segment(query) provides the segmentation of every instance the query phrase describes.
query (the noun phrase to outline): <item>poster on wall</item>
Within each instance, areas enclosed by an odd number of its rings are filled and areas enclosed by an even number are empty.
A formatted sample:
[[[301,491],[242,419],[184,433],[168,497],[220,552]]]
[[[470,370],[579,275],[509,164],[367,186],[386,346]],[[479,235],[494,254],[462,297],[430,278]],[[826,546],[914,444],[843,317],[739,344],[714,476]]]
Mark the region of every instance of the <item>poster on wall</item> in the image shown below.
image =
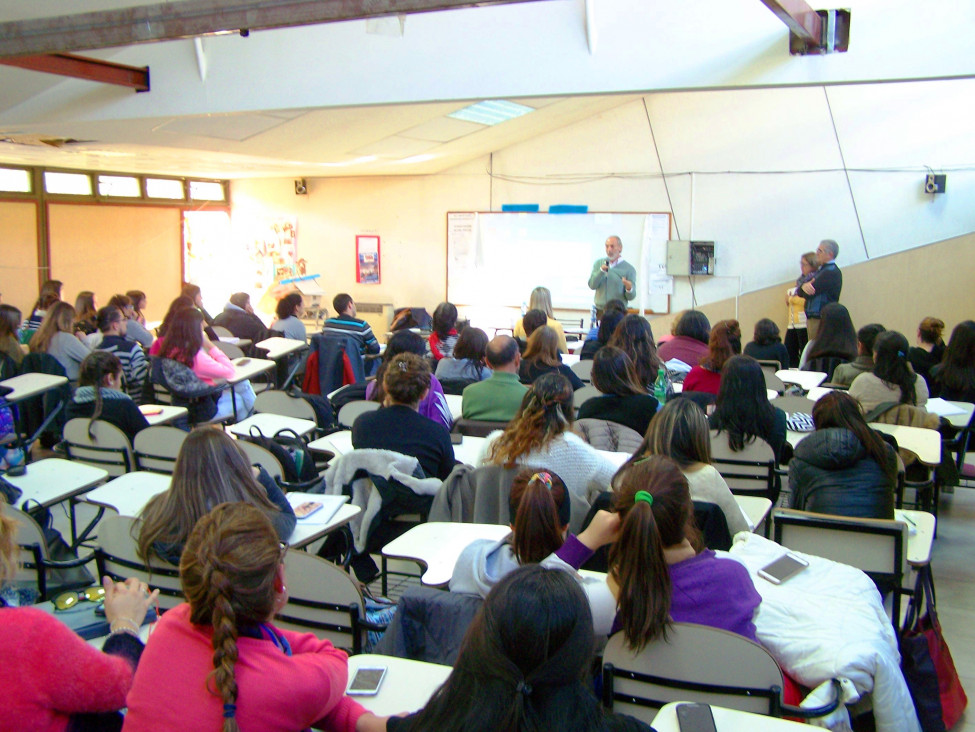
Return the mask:
[[[362,284],[380,284],[380,238],[376,236],[356,236],[356,282]]]

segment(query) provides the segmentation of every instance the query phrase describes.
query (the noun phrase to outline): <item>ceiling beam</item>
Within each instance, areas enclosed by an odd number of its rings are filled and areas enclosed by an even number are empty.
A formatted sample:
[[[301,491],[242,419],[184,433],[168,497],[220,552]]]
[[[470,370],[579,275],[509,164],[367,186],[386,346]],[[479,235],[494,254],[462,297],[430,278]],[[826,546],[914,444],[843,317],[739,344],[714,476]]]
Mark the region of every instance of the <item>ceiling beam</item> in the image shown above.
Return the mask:
[[[138,92],[149,91],[149,68],[129,66],[112,62],[64,53],[54,53],[7,58],[0,58],[0,64],[97,82],[117,85],[133,89]]]
[[[240,32],[246,35],[250,31],[482,6],[540,1],[536,0],[183,0],[118,9],[0,23],[0,57],[20,56],[125,46],[148,42],[192,37],[221,32]]]
[[[763,4],[773,12],[779,19],[783,21],[792,33],[808,43],[817,44],[821,43],[822,29],[822,20],[816,11],[803,0],[760,0]]]

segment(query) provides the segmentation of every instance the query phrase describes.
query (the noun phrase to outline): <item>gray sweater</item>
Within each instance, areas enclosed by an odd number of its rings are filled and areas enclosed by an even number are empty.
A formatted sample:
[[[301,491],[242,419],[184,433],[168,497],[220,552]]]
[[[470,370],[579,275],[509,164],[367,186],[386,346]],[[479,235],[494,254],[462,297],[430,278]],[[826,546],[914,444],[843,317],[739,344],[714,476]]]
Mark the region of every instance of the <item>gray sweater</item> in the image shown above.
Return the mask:
[[[53,337],[46,352],[55,358],[65,370],[67,378],[72,381],[77,381],[79,377],[80,363],[91,353],[91,349],[72,334],[64,332],[58,332]]]

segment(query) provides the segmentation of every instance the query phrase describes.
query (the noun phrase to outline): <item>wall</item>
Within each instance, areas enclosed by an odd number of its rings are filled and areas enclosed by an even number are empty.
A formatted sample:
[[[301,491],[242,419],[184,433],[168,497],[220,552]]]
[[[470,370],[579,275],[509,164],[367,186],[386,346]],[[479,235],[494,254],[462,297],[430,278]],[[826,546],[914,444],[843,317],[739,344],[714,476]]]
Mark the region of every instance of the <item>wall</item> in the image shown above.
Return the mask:
[[[37,244],[36,239],[36,205],[32,202],[0,202],[0,228],[3,252],[0,258],[0,292],[3,302],[19,308],[25,320],[29,316],[29,311],[38,296]]]

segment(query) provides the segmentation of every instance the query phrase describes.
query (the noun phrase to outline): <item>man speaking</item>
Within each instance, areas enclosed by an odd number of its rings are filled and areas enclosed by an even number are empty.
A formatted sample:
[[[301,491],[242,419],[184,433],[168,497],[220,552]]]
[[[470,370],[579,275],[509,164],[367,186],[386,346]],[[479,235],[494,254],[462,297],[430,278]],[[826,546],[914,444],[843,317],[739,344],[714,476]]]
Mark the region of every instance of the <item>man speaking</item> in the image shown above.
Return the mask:
[[[589,288],[595,291],[594,300],[597,313],[597,319],[601,319],[605,305],[615,299],[627,301],[632,301],[636,295],[635,287],[636,273],[635,268],[621,258],[622,243],[619,237],[614,235],[607,238],[605,244],[606,258],[600,258],[594,263],[588,283]]]

